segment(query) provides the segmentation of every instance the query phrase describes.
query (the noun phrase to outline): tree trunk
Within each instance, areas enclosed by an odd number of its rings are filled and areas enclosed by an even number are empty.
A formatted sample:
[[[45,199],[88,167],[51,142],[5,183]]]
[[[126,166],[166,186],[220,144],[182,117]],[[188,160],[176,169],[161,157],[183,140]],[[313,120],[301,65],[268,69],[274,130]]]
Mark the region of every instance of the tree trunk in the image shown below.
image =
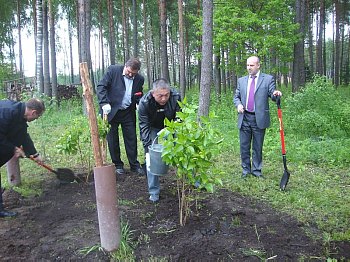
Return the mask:
[[[50,83],[50,62],[49,45],[48,24],[48,14],[47,1],[43,1],[43,35],[44,57],[43,61],[44,87],[44,93],[47,97],[51,97],[52,95]]]
[[[312,0],[308,0],[307,2],[308,8],[308,30],[309,28],[308,33],[309,43],[308,48],[309,60],[309,64],[308,64],[311,75],[313,75],[315,71],[314,66],[314,54],[313,31],[313,12],[310,1]]]
[[[226,95],[227,90],[227,86],[226,73],[226,65],[225,52],[223,48],[221,50],[221,62],[222,60],[221,64],[223,65],[221,72],[221,75],[223,87],[223,91]]]
[[[145,0],[143,0],[143,16],[144,32],[144,36],[145,54],[147,70],[147,74],[148,88],[151,89],[151,73],[150,68],[151,70],[150,59],[149,49],[148,34],[148,29],[147,18],[146,5]]]
[[[185,65],[185,55],[184,36],[184,32],[183,11],[183,0],[178,0],[178,6],[179,26],[179,70],[179,80],[181,97],[184,98],[186,93],[186,86]]]
[[[116,50],[115,37],[115,33],[113,11],[113,0],[108,0],[107,3],[108,10],[109,34],[109,40],[110,58],[110,63],[112,64],[116,64],[116,60],[115,62],[116,56]],[[103,45],[102,48],[103,50]]]
[[[20,0],[17,0],[17,19],[18,23],[17,26],[18,32],[18,42],[19,60],[19,75],[21,79],[24,76],[23,65],[22,45],[21,32],[21,26],[22,28],[21,19],[21,14],[20,16],[21,9],[21,5]]]
[[[202,66],[200,88],[199,106],[198,113],[198,117],[205,116],[209,116],[210,96],[210,90],[212,83],[212,76],[213,70],[212,66],[213,48],[213,0],[203,0],[203,24],[202,29],[203,27],[202,40]]]
[[[124,62],[125,62],[130,58],[129,45],[129,36],[128,32],[127,13],[127,9],[125,0],[122,0],[122,20],[123,32],[123,36],[124,42],[123,40],[124,47],[123,45],[124,53]]]
[[[37,31],[36,40],[36,82],[37,88],[40,94],[44,93],[43,72],[43,19],[42,4],[42,0],[36,0],[36,19],[37,17],[36,24]]]
[[[320,16],[318,28],[318,36],[316,48],[316,70],[317,74],[322,75],[323,73],[323,56],[322,58],[323,52],[323,34],[325,22],[325,1],[323,0],[321,0],[320,5]]]
[[[103,38],[104,40],[103,33],[103,16],[102,5],[101,1],[103,0],[100,0],[99,7],[99,29],[100,41],[101,59],[101,67],[100,69],[103,76],[105,71],[104,56],[104,43]]]
[[[138,38],[137,15],[137,5],[136,0],[132,0],[133,10],[133,44],[133,48],[134,50],[133,55],[134,57],[138,57]]]
[[[52,93],[53,98],[57,98],[58,93],[57,90],[57,76],[56,61],[56,57],[55,38],[55,12],[53,9],[53,5],[52,0],[48,0],[49,10],[50,33],[50,39],[51,67]]]
[[[297,92],[300,88],[301,87],[305,85],[305,71],[304,48],[304,38],[305,16],[305,0],[296,0],[295,4],[296,22],[299,23],[300,27],[297,33],[302,35],[301,39],[296,43],[294,45],[294,58],[293,62],[292,83],[292,90],[293,92]]]
[[[159,0],[160,23],[161,31],[161,41],[160,39],[161,45],[161,60],[162,66],[161,64],[162,69],[161,73],[161,77],[164,78],[170,82],[169,68],[167,48],[167,25],[166,20],[167,22],[166,4],[166,0]]]
[[[70,15],[68,15],[68,29],[69,45],[70,63],[70,82],[73,83],[74,83],[74,68],[73,53],[72,36],[73,36],[72,27],[72,23]]]
[[[215,65],[214,63],[214,68],[215,84],[215,88],[217,97],[220,99],[221,93],[221,80],[220,63],[220,55],[216,54],[214,56]]]
[[[335,5],[335,56],[334,61],[335,59],[334,78],[334,84],[337,88],[339,86],[340,82],[340,60],[339,62],[340,56],[340,14],[341,16],[340,4],[339,0],[336,0],[334,1]]]

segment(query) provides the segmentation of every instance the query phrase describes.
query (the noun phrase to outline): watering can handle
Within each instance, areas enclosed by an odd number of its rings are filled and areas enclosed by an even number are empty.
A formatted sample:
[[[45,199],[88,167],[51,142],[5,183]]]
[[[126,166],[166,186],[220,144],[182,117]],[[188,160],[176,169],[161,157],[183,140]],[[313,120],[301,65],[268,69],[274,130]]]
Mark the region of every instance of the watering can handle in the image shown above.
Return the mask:
[[[157,135],[152,142],[151,147],[152,149],[153,147],[153,146],[156,140],[158,139],[159,135]]]

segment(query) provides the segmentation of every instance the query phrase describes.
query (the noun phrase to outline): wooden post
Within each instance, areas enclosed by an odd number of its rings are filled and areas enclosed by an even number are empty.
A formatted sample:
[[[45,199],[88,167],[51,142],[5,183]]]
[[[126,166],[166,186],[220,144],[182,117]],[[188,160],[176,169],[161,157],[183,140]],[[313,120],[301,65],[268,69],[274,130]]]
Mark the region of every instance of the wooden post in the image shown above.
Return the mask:
[[[98,128],[95,109],[94,106],[93,99],[91,91],[91,86],[92,86],[89,78],[89,74],[88,67],[86,62],[82,63],[80,63],[80,70],[81,80],[83,87],[83,94],[86,101],[87,113],[88,113],[90,130],[91,134],[92,144],[93,148],[93,152],[95,160],[96,167],[100,167],[104,165],[103,164],[100,145],[98,132]]]
[[[120,223],[117,202],[116,182],[115,169],[114,165],[104,166],[101,150],[96,115],[93,100],[91,89],[91,83],[89,77],[88,67],[86,62],[80,64],[80,71],[84,97],[86,101],[87,113],[88,113],[91,136],[95,161],[94,175],[96,198],[99,226],[101,245],[104,249],[110,252],[118,249],[120,241]]]

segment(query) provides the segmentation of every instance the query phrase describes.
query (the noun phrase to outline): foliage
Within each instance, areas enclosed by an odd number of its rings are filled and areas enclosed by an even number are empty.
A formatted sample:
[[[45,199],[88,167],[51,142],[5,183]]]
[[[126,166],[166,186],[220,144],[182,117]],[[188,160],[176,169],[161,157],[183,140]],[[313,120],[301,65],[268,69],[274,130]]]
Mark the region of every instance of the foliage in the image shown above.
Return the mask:
[[[163,138],[167,136],[163,143],[164,147],[162,157],[166,163],[175,167],[177,176],[179,200],[180,224],[184,225],[189,212],[189,208],[193,192],[193,186],[197,186],[200,189],[204,189],[209,192],[213,192],[215,184],[221,184],[221,180],[217,175],[217,171],[211,168],[214,157],[218,152],[218,145],[222,142],[217,131],[212,126],[210,120],[215,115],[211,115],[209,118],[203,117],[197,122],[196,112],[197,107],[193,105],[187,104],[186,97],[183,102],[179,102],[182,111],[177,113],[177,120],[170,120],[165,119],[165,125],[166,127],[159,137]]]
[[[347,117],[350,115],[350,105],[335,89],[331,82],[324,77],[315,76],[313,81],[307,84],[301,91],[286,99],[285,104],[287,105],[286,112],[286,120],[289,124],[290,131],[298,135],[302,138],[311,138],[319,140],[330,138],[336,138],[345,137],[350,135],[350,124]]]
[[[248,56],[254,54],[258,55],[266,61],[275,57],[282,62],[279,66],[285,62],[291,61],[293,56],[293,44],[298,41],[298,36],[294,34],[298,25],[293,22],[294,15],[290,7],[287,2],[282,0],[264,1],[255,1],[251,3],[244,1],[233,1],[229,2],[223,0],[216,3],[218,7],[215,9],[214,18],[214,42],[217,49],[220,47],[230,51],[230,56],[238,58],[244,62]],[[229,67],[242,74],[242,68],[241,64],[237,63],[237,59],[229,59],[230,63]],[[279,68],[270,66],[266,67],[272,72],[277,72]],[[289,69],[284,67],[283,72]]]
[[[62,154],[73,155],[79,155],[80,157],[81,165],[88,168],[87,172],[89,172],[91,165],[91,150],[92,152],[91,143],[91,138],[90,131],[88,123],[88,119],[84,116],[80,116],[72,120],[72,122],[65,132],[61,135],[56,144],[56,148],[58,153]],[[108,121],[104,120],[100,117],[97,117],[98,131],[100,139],[105,139],[110,128]]]
[[[15,73],[14,75],[12,68],[11,70],[11,65],[6,63],[0,63],[0,83],[4,83],[2,82],[5,81],[17,78],[18,77]]]
[[[81,166],[86,166],[89,171],[91,166],[90,159],[90,154],[91,150],[84,150],[84,148],[89,148],[90,139],[88,123],[86,117],[80,116],[73,120],[72,123],[65,131],[57,141],[56,146],[58,153],[63,154],[72,155],[79,154],[81,162]]]

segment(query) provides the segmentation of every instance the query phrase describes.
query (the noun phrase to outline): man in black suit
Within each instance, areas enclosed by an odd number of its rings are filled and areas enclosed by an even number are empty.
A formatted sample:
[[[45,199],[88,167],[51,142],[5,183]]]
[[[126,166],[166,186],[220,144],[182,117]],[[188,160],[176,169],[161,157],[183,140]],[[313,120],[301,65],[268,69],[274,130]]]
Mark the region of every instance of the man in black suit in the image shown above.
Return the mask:
[[[272,75],[270,75],[260,72],[260,59],[256,56],[252,56],[247,59],[247,70],[249,75],[239,78],[235,94],[234,95],[234,103],[237,109],[238,115],[238,124],[240,139],[240,147],[242,170],[242,177],[245,178],[249,173],[256,177],[262,178],[262,153],[265,130],[270,126],[269,97],[275,102],[276,96],[282,96],[281,92],[275,89],[275,81]],[[251,159],[251,147],[252,149],[252,162]]]
[[[40,100],[35,98],[31,98],[26,103],[7,100],[1,100],[0,103],[0,168],[14,156],[18,158],[21,157],[32,156],[37,161],[41,161],[41,158],[34,145],[27,131],[27,122],[31,122],[38,118],[44,113],[45,109],[44,103]],[[0,180],[0,217],[12,217],[16,215],[16,213],[4,209],[2,196],[1,179]]]
[[[108,145],[111,158],[116,168],[116,175],[125,175],[124,164],[121,158],[119,138],[118,127],[121,125],[125,148],[131,171],[136,173],[139,175],[145,175],[145,174],[137,159],[137,147],[136,124],[136,105],[141,97],[145,78],[138,73],[140,69],[141,65],[140,61],[136,58],[131,58],[123,65],[111,65],[97,86],[97,95],[98,101],[103,113],[108,115],[108,121],[111,126],[111,128],[107,136]]]

